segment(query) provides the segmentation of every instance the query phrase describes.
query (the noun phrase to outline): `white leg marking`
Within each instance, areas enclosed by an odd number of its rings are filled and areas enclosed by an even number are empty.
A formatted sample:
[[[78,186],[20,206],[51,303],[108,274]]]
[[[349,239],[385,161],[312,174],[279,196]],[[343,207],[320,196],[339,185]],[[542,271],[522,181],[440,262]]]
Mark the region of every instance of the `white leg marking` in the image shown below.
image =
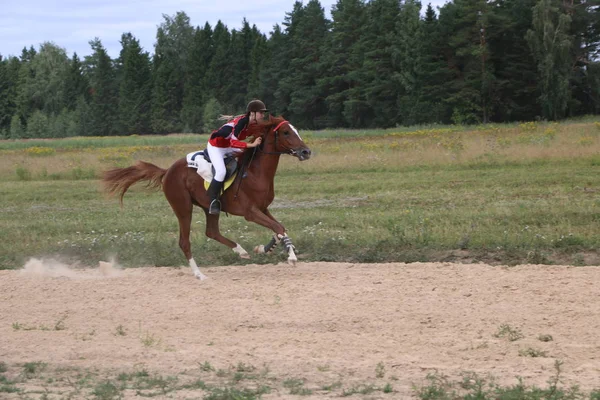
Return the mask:
[[[255,246],[254,251],[257,254],[264,254],[265,252],[265,246],[263,245],[257,245],[259,246]]]
[[[208,278],[208,277],[201,273],[199,268],[196,263],[194,259],[193,258],[189,260],[189,263],[191,267],[195,277],[201,280],[204,280]]]
[[[294,251],[293,246],[290,246],[288,252],[288,263],[294,265],[296,264],[297,260],[297,258]]]
[[[238,245],[232,250],[236,253],[239,254],[241,258],[245,259],[249,259],[250,257],[250,256],[246,251],[246,250],[242,248],[239,244],[235,243]]]
[[[288,260],[287,260],[289,264],[293,265],[297,262],[297,258],[294,251],[294,246],[290,241],[290,245],[288,248]],[[282,235],[278,233],[277,237],[278,239],[283,240],[284,238],[288,238],[287,234]]]

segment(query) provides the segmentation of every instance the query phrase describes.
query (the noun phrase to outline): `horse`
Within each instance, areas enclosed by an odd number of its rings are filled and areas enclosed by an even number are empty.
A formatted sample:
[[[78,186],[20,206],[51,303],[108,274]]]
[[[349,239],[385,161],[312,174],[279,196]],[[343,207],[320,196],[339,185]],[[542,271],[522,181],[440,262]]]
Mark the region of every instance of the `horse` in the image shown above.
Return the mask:
[[[240,168],[232,184],[221,196],[222,212],[244,217],[248,221],[261,225],[273,231],[273,237],[267,245],[259,245],[254,248],[255,253],[270,253],[282,241],[288,254],[288,263],[295,265],[297,259],[294,246],[283,225],[275,219],[268,209],[274,198],[274,179],[281,155],[288,154],[304,161],[310,158],[312,152],[302,139],[296,128],[284,118],[269,116],[269,118],[249,125],[249,136],[262,137],[262,143],[253,149],[246,150],[240,163]],[[194,205],[203,209],[206,217],[206,236],[217,241],[230,248],[242,258],[247,259],[251,257],[241,245],[223,236],[219,229],[219,214],[213,215],[208,212],[210,200],[206,192],[203,179],[194,168],[189,167],[186,159],[182,158],[174,162],[167,170],[147,162],[139,161],[133,166],[108,170],[103,173],[104,190],[110,195],[118,194],[123,207],[123,197],[130,186],[141,181],[147,181],[150,188],[162,189],[178,220],[179,226],[179,246],[187,259],[195,277],[201,280],[208,278],[200,271],[192,255],[190,241],[190,230]]]

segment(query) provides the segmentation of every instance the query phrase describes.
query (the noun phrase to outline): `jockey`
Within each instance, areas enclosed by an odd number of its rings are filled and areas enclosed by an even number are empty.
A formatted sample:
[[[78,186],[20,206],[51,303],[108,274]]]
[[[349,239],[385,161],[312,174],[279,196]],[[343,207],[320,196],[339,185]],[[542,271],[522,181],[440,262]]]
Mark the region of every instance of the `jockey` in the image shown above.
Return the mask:
[[[258,138],[251,143],[242,142],[248,135],[247,129],[250,124],[256,123],[264,118],[264,115],[267,110],[265,104],[259,100],[253,100],[247,105],[246,114],[235,117],[222,126],[221,128],[212,132],[207,147],[208,154],[215,169],[215,174],[206,192],[211,200],[209,208],[209,214],[219,214],[221,206],[220,201],[220,197],[226,173],[226,168],[224,163],[224,159],[227,155],[243,151],[242,149],[253,148],[261,144],[262,138]]]

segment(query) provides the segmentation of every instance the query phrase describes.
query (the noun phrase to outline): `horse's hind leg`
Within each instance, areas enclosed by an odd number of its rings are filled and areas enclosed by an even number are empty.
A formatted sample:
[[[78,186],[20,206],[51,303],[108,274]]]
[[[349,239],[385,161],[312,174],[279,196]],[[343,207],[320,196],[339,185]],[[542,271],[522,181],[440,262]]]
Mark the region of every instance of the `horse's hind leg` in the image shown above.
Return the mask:
[[[191,197],[188,193],[187,193],[174,197],[166,196],[178,219],[180,231],[179,240],[179,245],[188,261],[194,275],[198,279],[203,280],[207,278],[204,274],[202,274],[193,257],[191,252],[190,233],[193,208]]]
[[[202,208],[205,212],[206,216],[206,236],[219,242],[230,248],[242,258],[246,259],[250,258],[249,254],[237,243],[221,235],[219,227],[219,214],[209,214],[207,209]]]

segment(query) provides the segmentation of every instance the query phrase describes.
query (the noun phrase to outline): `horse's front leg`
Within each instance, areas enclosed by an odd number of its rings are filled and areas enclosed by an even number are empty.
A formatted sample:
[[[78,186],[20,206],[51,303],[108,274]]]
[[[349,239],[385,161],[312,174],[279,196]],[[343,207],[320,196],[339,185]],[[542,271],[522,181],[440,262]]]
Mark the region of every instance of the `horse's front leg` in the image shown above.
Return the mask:
[[[280,234],[275,233],[270,241],[267,245],[260,245],[255,247],[254,251],[259,254],[268,254],[272,253],[275,248],[281,241]],[[268,209],[267,209],[262,212],[269,218],[274,222],[272,223],[278,224],[280,228],[276,232],[280,231],[285,233],[285,227],[278,222],[273,216]]]
[[[219,224],[219,214],[213,215],[214,214],[209,214],[207,209],[204,209],[206,217],[206,236],[219,242],[229,247],[243,259],[249,259],[250,255],[241,246],[241,245],[225,237],[220,233]]]
[[[249,211],[245,217],[249,221],[254,222],[270,229],[275,233],[270,242],[266,245],[260,245],[255,247],[254,251],[257,253],[269,253],[281,242],[283,243],[288,254],[288,262],[291,264],[295,264],[297,260],[295,252],[295,247],[286,232],[284,226],[279,223],[270,213],[268,210],[262,211],[253,207],[253,209]]]

